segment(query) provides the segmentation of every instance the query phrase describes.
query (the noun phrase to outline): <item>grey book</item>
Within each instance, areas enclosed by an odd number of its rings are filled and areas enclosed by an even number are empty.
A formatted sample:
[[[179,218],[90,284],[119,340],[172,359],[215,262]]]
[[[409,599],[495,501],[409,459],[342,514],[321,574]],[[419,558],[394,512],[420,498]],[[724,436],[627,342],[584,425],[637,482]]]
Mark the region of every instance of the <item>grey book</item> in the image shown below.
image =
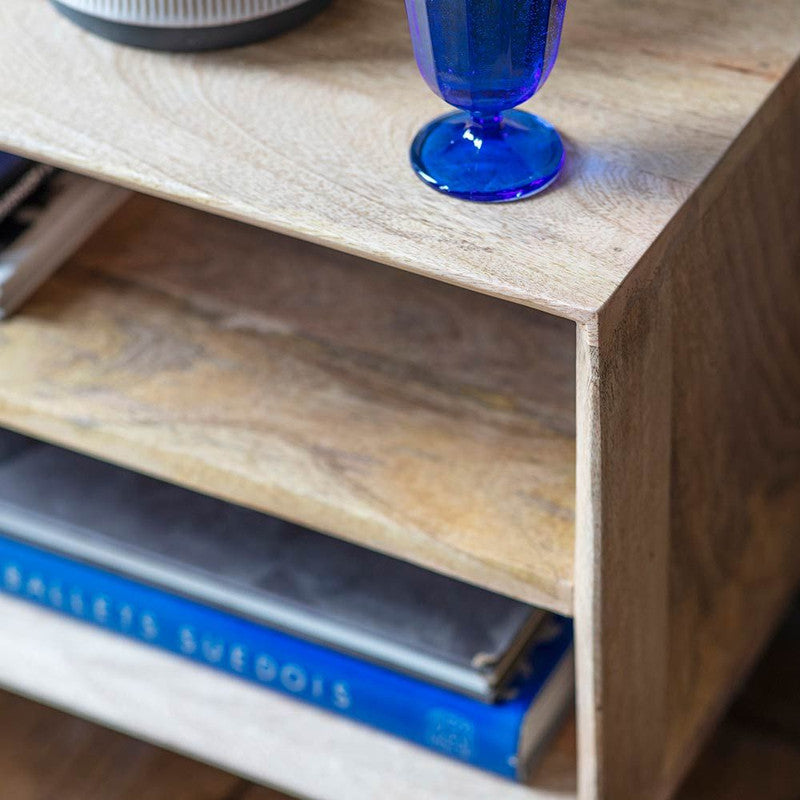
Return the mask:
[[[0,429],[0,531],[18,539],[250,619],[489,702],[501,695],[544,615],[542,610],[271,516],[215,499],[100,461]]]

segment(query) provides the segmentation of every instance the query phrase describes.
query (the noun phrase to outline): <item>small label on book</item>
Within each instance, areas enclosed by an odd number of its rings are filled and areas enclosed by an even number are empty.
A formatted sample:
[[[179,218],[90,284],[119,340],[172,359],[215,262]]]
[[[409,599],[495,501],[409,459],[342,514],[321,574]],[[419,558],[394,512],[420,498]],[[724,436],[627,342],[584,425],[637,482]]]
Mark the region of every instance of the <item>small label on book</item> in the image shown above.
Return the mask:
[[[429,746],[449,755],[468,761],[473,756],[475,741],[475,731],[473,723],[468,719],[447,710],[434,708],[426,714],[426,730],[425,739]]]

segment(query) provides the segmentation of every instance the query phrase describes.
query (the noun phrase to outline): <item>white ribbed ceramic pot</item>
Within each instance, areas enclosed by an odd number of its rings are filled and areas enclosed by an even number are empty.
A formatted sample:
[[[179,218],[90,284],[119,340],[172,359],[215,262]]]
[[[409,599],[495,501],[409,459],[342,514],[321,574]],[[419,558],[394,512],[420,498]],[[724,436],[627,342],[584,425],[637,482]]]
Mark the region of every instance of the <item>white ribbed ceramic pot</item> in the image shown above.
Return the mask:
[[[60,12],[83,27],[107,38],[129,45],[166,50],[207,50],[249,43],[274,35],[303,22],[325,6],[330,0],[50,0]]]

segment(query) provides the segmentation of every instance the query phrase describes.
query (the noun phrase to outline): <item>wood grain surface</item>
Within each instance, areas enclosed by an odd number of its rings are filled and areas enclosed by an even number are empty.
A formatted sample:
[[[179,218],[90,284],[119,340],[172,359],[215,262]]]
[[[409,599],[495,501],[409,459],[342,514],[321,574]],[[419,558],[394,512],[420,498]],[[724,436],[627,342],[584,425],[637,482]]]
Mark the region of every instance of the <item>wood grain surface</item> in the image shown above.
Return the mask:
[[[578,369],[578,480],[575,603],[581,799],[622,800],[635,797],[661,800],[655,792],[661,769],[666,710],[662,688],[669,680],[665,655],[669,607],[668,562],[670,515],[671,315],[662,301],[664,282],[652,277],[616,299],[596,324],[580,326]]]
[[[508,594],[567,613],[571,607],[574,517],[574,326],[570,322],[193,210],[138,195],[19,314],[0,328],[0,423],[247,505],[282,516]]]
[[[0,686],[175,751],[224,768],[253,781],[317,800],[445,800],[488,800],[565,800],[575,796],[575,732],[568,724],[549,749],[528,787],[471,767],[305,703],[77,621],[66,619],[49,610],[0,594]]]
[[[797,0],[771,0],[767,9],[751,0],[601,0],[569,3],[561,55],[545,91],[527,105],[559,126],[569,150],[566,172],[554,189],[529,202],[487,207],[446,198],[425,187],[408,168],[407,146],[420,125],[448,108],[426,88],[414,65],[402,3],[391,0],[339,0],[304,28],[258,46],[199,56],[154,54],[115,46],[76,29],[43,2],[5,0],[0,5],[0,74],[10,77],[0,86],[0,146],[172,199],[579,320],[588,319],[608,299],[729,146],[800,52],[800,15]]]
[[[20,800],[130,800],[291,800],[288,796],[124,736],[82,720],[7,693],[0,693],[0,783],[9,798]],[[795,800],[800,794],[800,698],[796,676],[800,668],[800,606],[795,610],[699,759],[675,800]],[[568,724],[548,756],[553,781],[564,780],[565,798],[570,784],[567,770],[559,780],[554,761],[574,762],[574,728]]]
[[[797,63],[674,223],[684,229],[679,240],[665,235],[600,314],[596,324],[579,326],[576,598],[580,764],[585,798],[667,797],[685,771],[800,580],[800,313],[800,154],[800,67]]]
[[[692,739],[699,740],[719,713],[726,689],[731,692],[763,645],[800,578],[800,254],[800,112],[800,67],[798,63],[726,158],[731,170],[718,195],[702,207],[698,225],[671,256],[673,325],[673,390],[669,660],[667,772],[684,770]]]

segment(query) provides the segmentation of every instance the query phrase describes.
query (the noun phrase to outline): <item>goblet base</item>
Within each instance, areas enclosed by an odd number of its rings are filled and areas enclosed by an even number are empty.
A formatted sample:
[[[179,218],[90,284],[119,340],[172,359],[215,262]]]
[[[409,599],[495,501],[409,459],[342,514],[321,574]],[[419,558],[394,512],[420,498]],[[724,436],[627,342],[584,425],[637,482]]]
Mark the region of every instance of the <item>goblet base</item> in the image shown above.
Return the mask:
[[[559,134],[549,123],[532,114],[516,109],[497,117],[479,120],[467,112],[455,112],[433,120],[418,133],[412,144],[410,153],[412,166],[419,177],[438,191],[464,199],[481,202],[504,202],[524,198],[544,190],[557,178],[564,161],[564,148]]]

